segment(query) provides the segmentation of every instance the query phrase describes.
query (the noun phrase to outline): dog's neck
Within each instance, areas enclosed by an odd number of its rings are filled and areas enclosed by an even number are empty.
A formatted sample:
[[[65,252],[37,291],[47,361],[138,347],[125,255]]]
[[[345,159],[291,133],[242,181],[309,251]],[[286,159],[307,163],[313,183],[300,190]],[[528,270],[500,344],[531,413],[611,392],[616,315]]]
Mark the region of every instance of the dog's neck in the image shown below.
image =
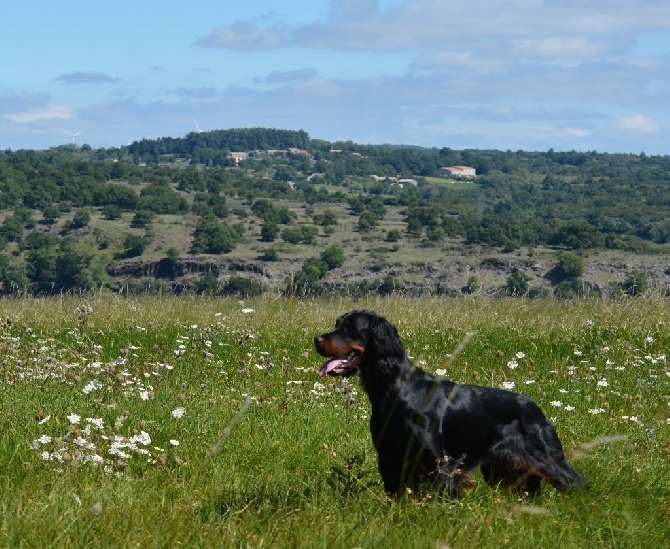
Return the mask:
[[[399,378],[415,368],[411,363],[404,351],[400,361],[398,356],[386,357],[373,357],[370,363],[375,365],[367,368],[365,363],[359,368],[361,384],[365,392],[371,397],[378,394],[387,393],[397,382]]]

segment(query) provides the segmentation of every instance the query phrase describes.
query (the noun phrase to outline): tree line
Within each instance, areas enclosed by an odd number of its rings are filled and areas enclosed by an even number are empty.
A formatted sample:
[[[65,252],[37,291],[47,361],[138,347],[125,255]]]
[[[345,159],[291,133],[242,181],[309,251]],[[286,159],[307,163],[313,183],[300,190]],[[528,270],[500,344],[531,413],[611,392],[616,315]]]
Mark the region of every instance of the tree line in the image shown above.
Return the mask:
[[[307,132],[258,128],[191,133],[184,137],[140,141],[125,147],[98,150],[70,145],[42,151],[2,151],[0,160],[0,293],[46,293],[100,286],[110,282],[109,265],[130,258],[141,258],[152,241],[152,223],[161,215],[197,217],[187,254],[226,255],[246,240],[244,220],[257,219],[261,226],[261,242],[283,241],[295,245],[316,245],[318,235],[328,235],[337,230],[339,210],[356,219],[356,230],[392,244],[410,238],[424,246],[438,245],[444,239],[459,239],[466,245],[481,245],[508,251],[525,246],[548,246],[567,251],[601,248],[650,253],[666,253],[670,243],[670,157],[589,152],[461,151],[414,147],[364,145],[310,139]],[[324,278],[333,262],[316,260],[286,288],[314,288]],[[85,240],[80,238],[94,215],[109,221],[130,219],[120,239],[91,230]],[[476,168],[478,176],[474,181],[456,183],[435,177],[439,166],[468,165]],[[405,228],[377,235],[390,207],[401,213]],[[288,204],[303,204],[307,212],[321,204],[321,213],[312,213],[310,223],[298,223]],[[249,158],[237,163],[211,161],[217,155],[224,157],[231,150],[248,150]],[[416,184],[398,184],[397,178],[415,178]],[[394,281],[383,279],[378,286],[389,289]],[[167,254],[176,262],[176,249]],[[284,152],[269,155],[268,149]]]

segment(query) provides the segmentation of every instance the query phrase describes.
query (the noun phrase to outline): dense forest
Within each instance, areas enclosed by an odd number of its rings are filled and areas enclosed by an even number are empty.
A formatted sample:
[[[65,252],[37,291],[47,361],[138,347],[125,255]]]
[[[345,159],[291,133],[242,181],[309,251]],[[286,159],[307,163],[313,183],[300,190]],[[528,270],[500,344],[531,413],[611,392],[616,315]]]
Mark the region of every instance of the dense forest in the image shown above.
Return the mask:
[[[431,149],[407,146],[364,145],[311,139],[305,131],[253,128],[191,133],[182,138],[145,139],[120,148],[102,149],[71,145],[45,150],[0,151],[0,294],[42,294],[98,288],[143,287],[128,281],[128,263],[134,265],[138,279],[170,280],[166,288],[201,292],[258,293],[262,285],[252,277],[218,276],[213,266],[221,256],[232,257],[251,247],[260,250],[255,260],[267,264],[285,257],[302,266],[288,274],[282,292],[316,292],[328,278],[352,256],[344,242],[354,241],[373,250],[407,248],[443,250],[454,245],[509,253],[523,249],[548,249],[565,263],[553,273],[556,283],[578,280],[580,258],[587,250],[613,250],[636,254],[666,254],[670,249],[670,157],[588,152],[544,152]],[[476,168],[477,178],[460,181],[438,177],[439,167],[461,165]],[[573,262],[572,275],[558,275]],[[173,242],[160,238],[175,231]],[[383,288],[384,278],[373,288]]]

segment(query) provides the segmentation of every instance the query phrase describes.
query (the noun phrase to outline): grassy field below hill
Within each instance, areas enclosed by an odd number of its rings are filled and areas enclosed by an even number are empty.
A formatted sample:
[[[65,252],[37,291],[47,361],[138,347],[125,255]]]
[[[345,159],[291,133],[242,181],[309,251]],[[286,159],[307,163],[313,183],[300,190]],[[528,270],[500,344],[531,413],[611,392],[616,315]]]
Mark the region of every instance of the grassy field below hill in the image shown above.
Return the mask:
[[[202,298],[127,298],[103,295],[89,298],[7,299],[0,301],[2,367],[0,379],[0,547],[480,547],[663,547],[670,538],[670,309],[667,299],[545,301],[521,299],[373,299],[293,300],[266,297],[248,301]],[[396,325],[415,364],[446,377],[454,381],[512,388],[535,399],[556,427],[573,465],[590,480],[591,490],[565,494],[547,486],[535,500],[487,486],[477,472],[475,487],[458,500],[448,500],[427,487],[412,496],[391,502],[384,494],[368,429],[369,404],[355,377],[347,381],[316,376],[322,360],[313,349],[313,337],[331,328],[337,316],[353,308],[375,309]],[[468,332],[477,332],[451,364],[449,357]]]

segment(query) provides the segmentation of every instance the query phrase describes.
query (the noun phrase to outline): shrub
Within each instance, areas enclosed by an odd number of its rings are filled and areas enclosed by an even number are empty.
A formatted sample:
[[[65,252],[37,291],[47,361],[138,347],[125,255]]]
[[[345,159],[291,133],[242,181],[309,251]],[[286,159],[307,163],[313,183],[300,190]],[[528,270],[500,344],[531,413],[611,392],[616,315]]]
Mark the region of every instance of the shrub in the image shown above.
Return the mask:
[[[237,276],[232,276],[224,286],[222,291],[226,295],[233,295],[246,298],[258,296],[262,293],[262,286],[260,282],[255,279]]]
[[[584,267],[583,258],[576,253],[569,251],[560,251],[557,255],[557,263],[546,276],[555,283],[559,283],[563,281],[570,281],[578,279],[582,275]]]
[[[620,286],[621,291],[628,296],[638,296],[644,294],[649,288],[650,283],[649,280],[649,275],[646,271],[639,269],[635,269]]]
[[[241,224],[231,225],[225,222],[217,220],[213,215],[208,215],[199,221],[194,232],[190,253],[223,254],[231,252],[241,240],[244,232],[244,228]]]
[[[74,230],[86,227],[89,224],[91,217],[90,213],[84,209],[80,209],[75,212],[71,221],[69,227]]]
[[[530,278],[526,273],[517,270],[508,277],[505,285],[501,290],[502,295],[513,297],[522,297],[527,295],[529,291],[529,286]]]
[[[149,239],[135,234],[128,234],[125,238],[123,244],[123,251],[120,255],[120,257],[128,258],[141,256],[150,243]]]

